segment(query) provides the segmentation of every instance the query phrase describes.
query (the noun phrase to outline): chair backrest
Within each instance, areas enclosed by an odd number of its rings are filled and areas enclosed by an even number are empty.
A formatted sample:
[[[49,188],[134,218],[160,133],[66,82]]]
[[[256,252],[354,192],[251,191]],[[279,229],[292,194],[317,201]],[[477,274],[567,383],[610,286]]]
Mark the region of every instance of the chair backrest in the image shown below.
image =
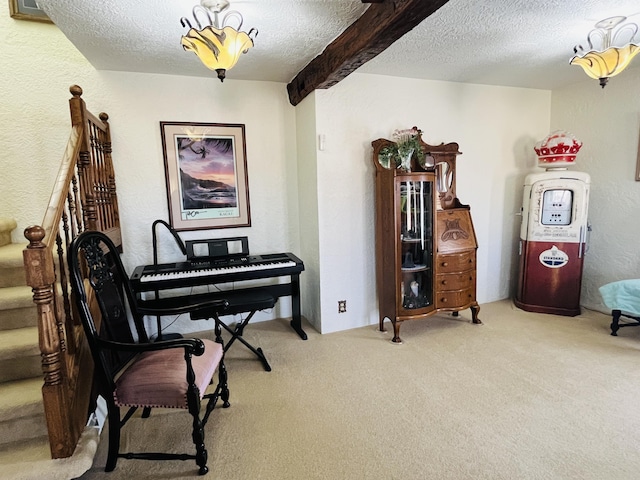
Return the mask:
[[[68,252],[68,260],[72,292],[79,315],[82,321],[98,374],[104,377],[105,385],[113,386],[114,375],[132,358],[132,354],[116,353],[112,350],[102,348],[101,340],[127,343],[148,342],[148,337],[143,326],[141,317],[137,314],[135,296],[132,291],[117,248],[107,235],[96,231],[86,231],[74,239]],[[137,341],[131,327],[132,323],[136,327]]]

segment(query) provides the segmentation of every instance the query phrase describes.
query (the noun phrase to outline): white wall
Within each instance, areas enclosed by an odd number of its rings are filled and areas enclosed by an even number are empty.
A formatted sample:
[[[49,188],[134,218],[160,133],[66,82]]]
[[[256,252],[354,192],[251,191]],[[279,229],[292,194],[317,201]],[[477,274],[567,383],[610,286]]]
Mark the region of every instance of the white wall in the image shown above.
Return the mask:
[[[126,247],[123,259],[128,268],[151,263],[151,224],[156,218],[168,219],[163,153],[159,121],[183,121],[245,124],[251,215],[251,227],[181,233],[182,238],[212,238],[247,235],[251,252],[258,253],[291,251],[299,255],[295,148],[294,109],[288,102],[285,86],[279,83],[231,81],[220,84],[217,79],[111,72],[100,72],[103,87],[112,99],[109,111],[112,127],[114,165],[123,227],[123,240]],[[290,300],[286,298],[278,302],[273,312],[257,314],[256,319],[291,316]],[[181,258],[176,249],[168,249],[160,254],[160,261],[175,261]],[[206,323],[192,325],[187,321],[174,328],[206,328]],[[165,239],[172,245],[169,235]]]
[[[319,202],[317,186],[318,182],[316,144],[314,140],[316,135],[315,110],[315,92],[305,98],[296,108],[296,132],[298,167],[298,185],[300,208],[299,222],[301,239],[300,246],[301,252],[305,265],[305,273],[301,275],[301,294],[305,316],[314,326],[317,330],[321,332],[320,287],[320,266],[318,208]]]
[[[0,216],[14,217],[18,223],[18,227],[12,234],[14,242],[24,242],[23,229],[30,225],[41,223],[44,212],[70,131],[70,119],[68,107],[69,87],[75,83],[92,92],[92,106],[98,110],[106,108],[105,97],[100,95],[96,87],[97,75],[89,64],[53,24],[15,20],[9,17],[8,2],[0,2],[0,61],[2,72],[0,79],[0,97],[2,104],[0,111],[0,163],[2,170],[0,177]]]
[[[129,270],[152,261],[151,224],[157,218],[168,220],[164,167],[159,121],[183,121],[245,124],[252,227],[193,232],[184,238],[201,238],[247,235],[252,253],[291,251],[299,255],[299,237],[295,121],[295,109],[289,104],[285,85],[271,82],[246,82],[227,79],[223,85],[216,79],[101,71],[97,72],[53,25],[10,19],[6,2],[0,4],[0,60],[4,69],[0,82],[3,107],[0,111],[0,144],[2,148],[2,163],[0,216],[16,218],[19,227],[13,232],[13,241],[24,242],[23,231],[27,226],[41,222],[70,130],[68,103],[70,85],[79,84],[84,90],[83,97],[92,113],[106,111],[109,115],[113,141],[113,155],[124,243],[123,261]],[[258,315],[257,319],[291,316],[290,300],[282,299],[273,311]],[[173,261],[181,258],[169,239],[168,244],[160,253],[161,260]],[[186,320],[172,327],[187,330],[206,329],[207,325]]]
[[[109,110],[114,148],[113,156],[126,245],[149,245],[151,238],[150,224],[157,218],[168,219],[164,164],[159,121],[182,121],[228,123],[243,123],[245,127],[251,213],[251,227],[192,232],[181,234],[184,238],[202,238],[244,235],[248,236],[251,250],[257,252],[290,251],[297,236],[297,209],[291,212],[290,183],[295,186],[297,174],[294,159],[288,145],[295,145],[294,131],[289,127],[294,121],[294,109],[289,105],[283,84],[264,82],[226,82],[222,84],[213,79],[115,72],[100,72],[102,86],[112,99]],[[152,253],[146,248],[136,248],[135,252],[125,252],[124,259],[130,266],[150,262]]]
[[[640,277],[640,182],[634,181],[637,160],[639,155],[640,107],[640,66],[636,65],[611,79],[603,90],[596,81],[584,76],[586,81],[552,92],[551,128],[568,130],[584,143],[577,157],[575,169],[591,174],[591,190],[589,208],[589,218],[593,228],[590,239],[589,250],[585,258],[581,304],[590,308],[608,312],[601,299],[598,288],[607,283],[619,280]]]
[[[523,177],[535,166],[534,144],[549,133],[550,92],[546,91],[415,80],[355,73],[330,89],[316,91],[316,133],[326,137],[326,150],[317,152],[318,176],[321,309],[323,333],[377,323],[377,301],[375,291],[374,168],[371,158],[371,142],[379,137],[389,138],[394,129],[416,126],[423,131],[423,139],[430,144],[457,142],[463,154],[457,160],[457,188],[459,200],[470,205],[479,245],[478,258],[477,296],[480,304],[509,297],[512,293],[517,267],[517,242],[520,217],[514,216],[521,209]],[[337,300],[347,300],[347,312],[338,315]],[[309,144],[317,139],[306,138]]]
[[[114,156],[125,246],[124,262],[128,268],[151,262],[151,223],[157,218],[168,219],[159,121],[186,121],[246,124],[252,227],[197,233],[192,237],[247,235],[254,252],[293,251],[305,261],[306,270],[302,275],[302,312],[322,333],[377,323],[374,244],[374,170],[371,160],[371,140],[390,136],[393,129],[419,126],[427,143],[458,142],[463,155],[458,158],[458,192],[461,202],[470,204],[480,247],[478,253],[478,300],[483,303],[511,296],[519,220],[514,215],[520,208],[523,178],[536,164],[532,145],[549,133],[550,92],[353,74],[329,90],[317,90],[294,109],[287,101],[285,84],[210,79],[95,71],[55,26],[9,19],[7,4],[0,4],[0,61],[12,74],[0,76],[3,109],[0,113],[0,135],[3,195],[0,216],[15,217],[19,225],[13,240],[22,241],[22,230],[30,224],[40,223],[69,131],[68,87],[75,82],[83,87],[90,110],[109,113],[114,143]],[[275,311],[259,319],[290,316],[290,303],[282,300]],[[325,151],[317,151],[317,134],[326,135]],[[337,300],[347,300],[347,313],[337,315]],[[170,262],[173,253],[170,241],[160,256]],[[180,329],[202,328],[187,321],[180,324]]]

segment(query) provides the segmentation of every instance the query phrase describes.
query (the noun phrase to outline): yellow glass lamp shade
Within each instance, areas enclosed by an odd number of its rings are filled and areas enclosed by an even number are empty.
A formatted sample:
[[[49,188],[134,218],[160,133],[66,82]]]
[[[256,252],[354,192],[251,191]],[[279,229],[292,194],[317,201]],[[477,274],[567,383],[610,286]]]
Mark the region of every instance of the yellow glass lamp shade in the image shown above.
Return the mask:
[[[225,77],[225,72],[233,67],[237,62],[241,54],[247,52],[254,44],[248,33],[236,31],[233,27],[227,26],[222,29],[212,26],[208,26],[199,31],[192,27],[186,35],[182,36],[181,43],[183,47],[186,51],[193,51],[206,67],[217,72],[219,78],[222,82]]]
[[[640,51],[640,46],[631,43],[621,47],[611,47],[603,51],[597,51],[593,50],[573,57],[570,62],[571,65],[577,65],[581,66],[587,75],[592,78],[600,80],[600,85],[604,88],[609,77],[613,77],[623,71],[631,61]]]

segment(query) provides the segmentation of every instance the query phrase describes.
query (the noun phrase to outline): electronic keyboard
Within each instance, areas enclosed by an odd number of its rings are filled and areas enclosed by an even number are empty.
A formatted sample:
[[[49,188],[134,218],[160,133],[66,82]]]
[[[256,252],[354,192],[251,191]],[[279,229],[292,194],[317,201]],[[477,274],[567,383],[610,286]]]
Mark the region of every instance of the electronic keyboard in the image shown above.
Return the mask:
[[[202,259],[154,265],[138,266],[134,271],[130,279],[133,288],[137,291],[147,291],[240,281],[291,275],[298,274],[304,270],[304,264],[300,259],[291,253],[278,253],[274,254],[257,255],[206,260]]]
[[[292,253],[274,253],[270,254],[243,256],[232,255],[220,258],[197,257],[186,261],[153,265],[144,265],[136,267],[130,278],[130,284],[136,293],[166,290],[205,285],[209,285],[286,276],[290,277],[290,282],[243,289],[241,284],[235,287],[234,291],[250,290],[254,288],[266,289],[275,297],[292,296],[292,326],[303,340],[307,338],[301,326],[300,297],[300,288],[299,275],[304,269],[304,263]]]

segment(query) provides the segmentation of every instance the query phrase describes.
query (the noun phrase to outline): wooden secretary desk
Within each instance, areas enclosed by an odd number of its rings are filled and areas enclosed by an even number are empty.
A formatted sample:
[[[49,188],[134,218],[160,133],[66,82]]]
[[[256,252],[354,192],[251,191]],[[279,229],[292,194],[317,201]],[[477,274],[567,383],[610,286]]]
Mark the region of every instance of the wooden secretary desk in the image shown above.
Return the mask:
[[[461,204],[456,195],[456,158],[460,153],[456,142],[436,146],[427,144],[419,136],[421,151],[412,155],[409,169],[397,168],[392,156],[388,153],[394,142],[384,139],[373,140],[373,162],[376,168],[376,267],[380,330],[384,332],[384,319],[389,318],[395,331],[392,342],[401,343],[399,332],[401,323],[408,320],[422,319],[443,311],[451,312],[456,317],[461,309],[471,308],[473,324],[482,324],[478,316],[480,308],[476,300],[476,256],[477,244],[469,206]]]

